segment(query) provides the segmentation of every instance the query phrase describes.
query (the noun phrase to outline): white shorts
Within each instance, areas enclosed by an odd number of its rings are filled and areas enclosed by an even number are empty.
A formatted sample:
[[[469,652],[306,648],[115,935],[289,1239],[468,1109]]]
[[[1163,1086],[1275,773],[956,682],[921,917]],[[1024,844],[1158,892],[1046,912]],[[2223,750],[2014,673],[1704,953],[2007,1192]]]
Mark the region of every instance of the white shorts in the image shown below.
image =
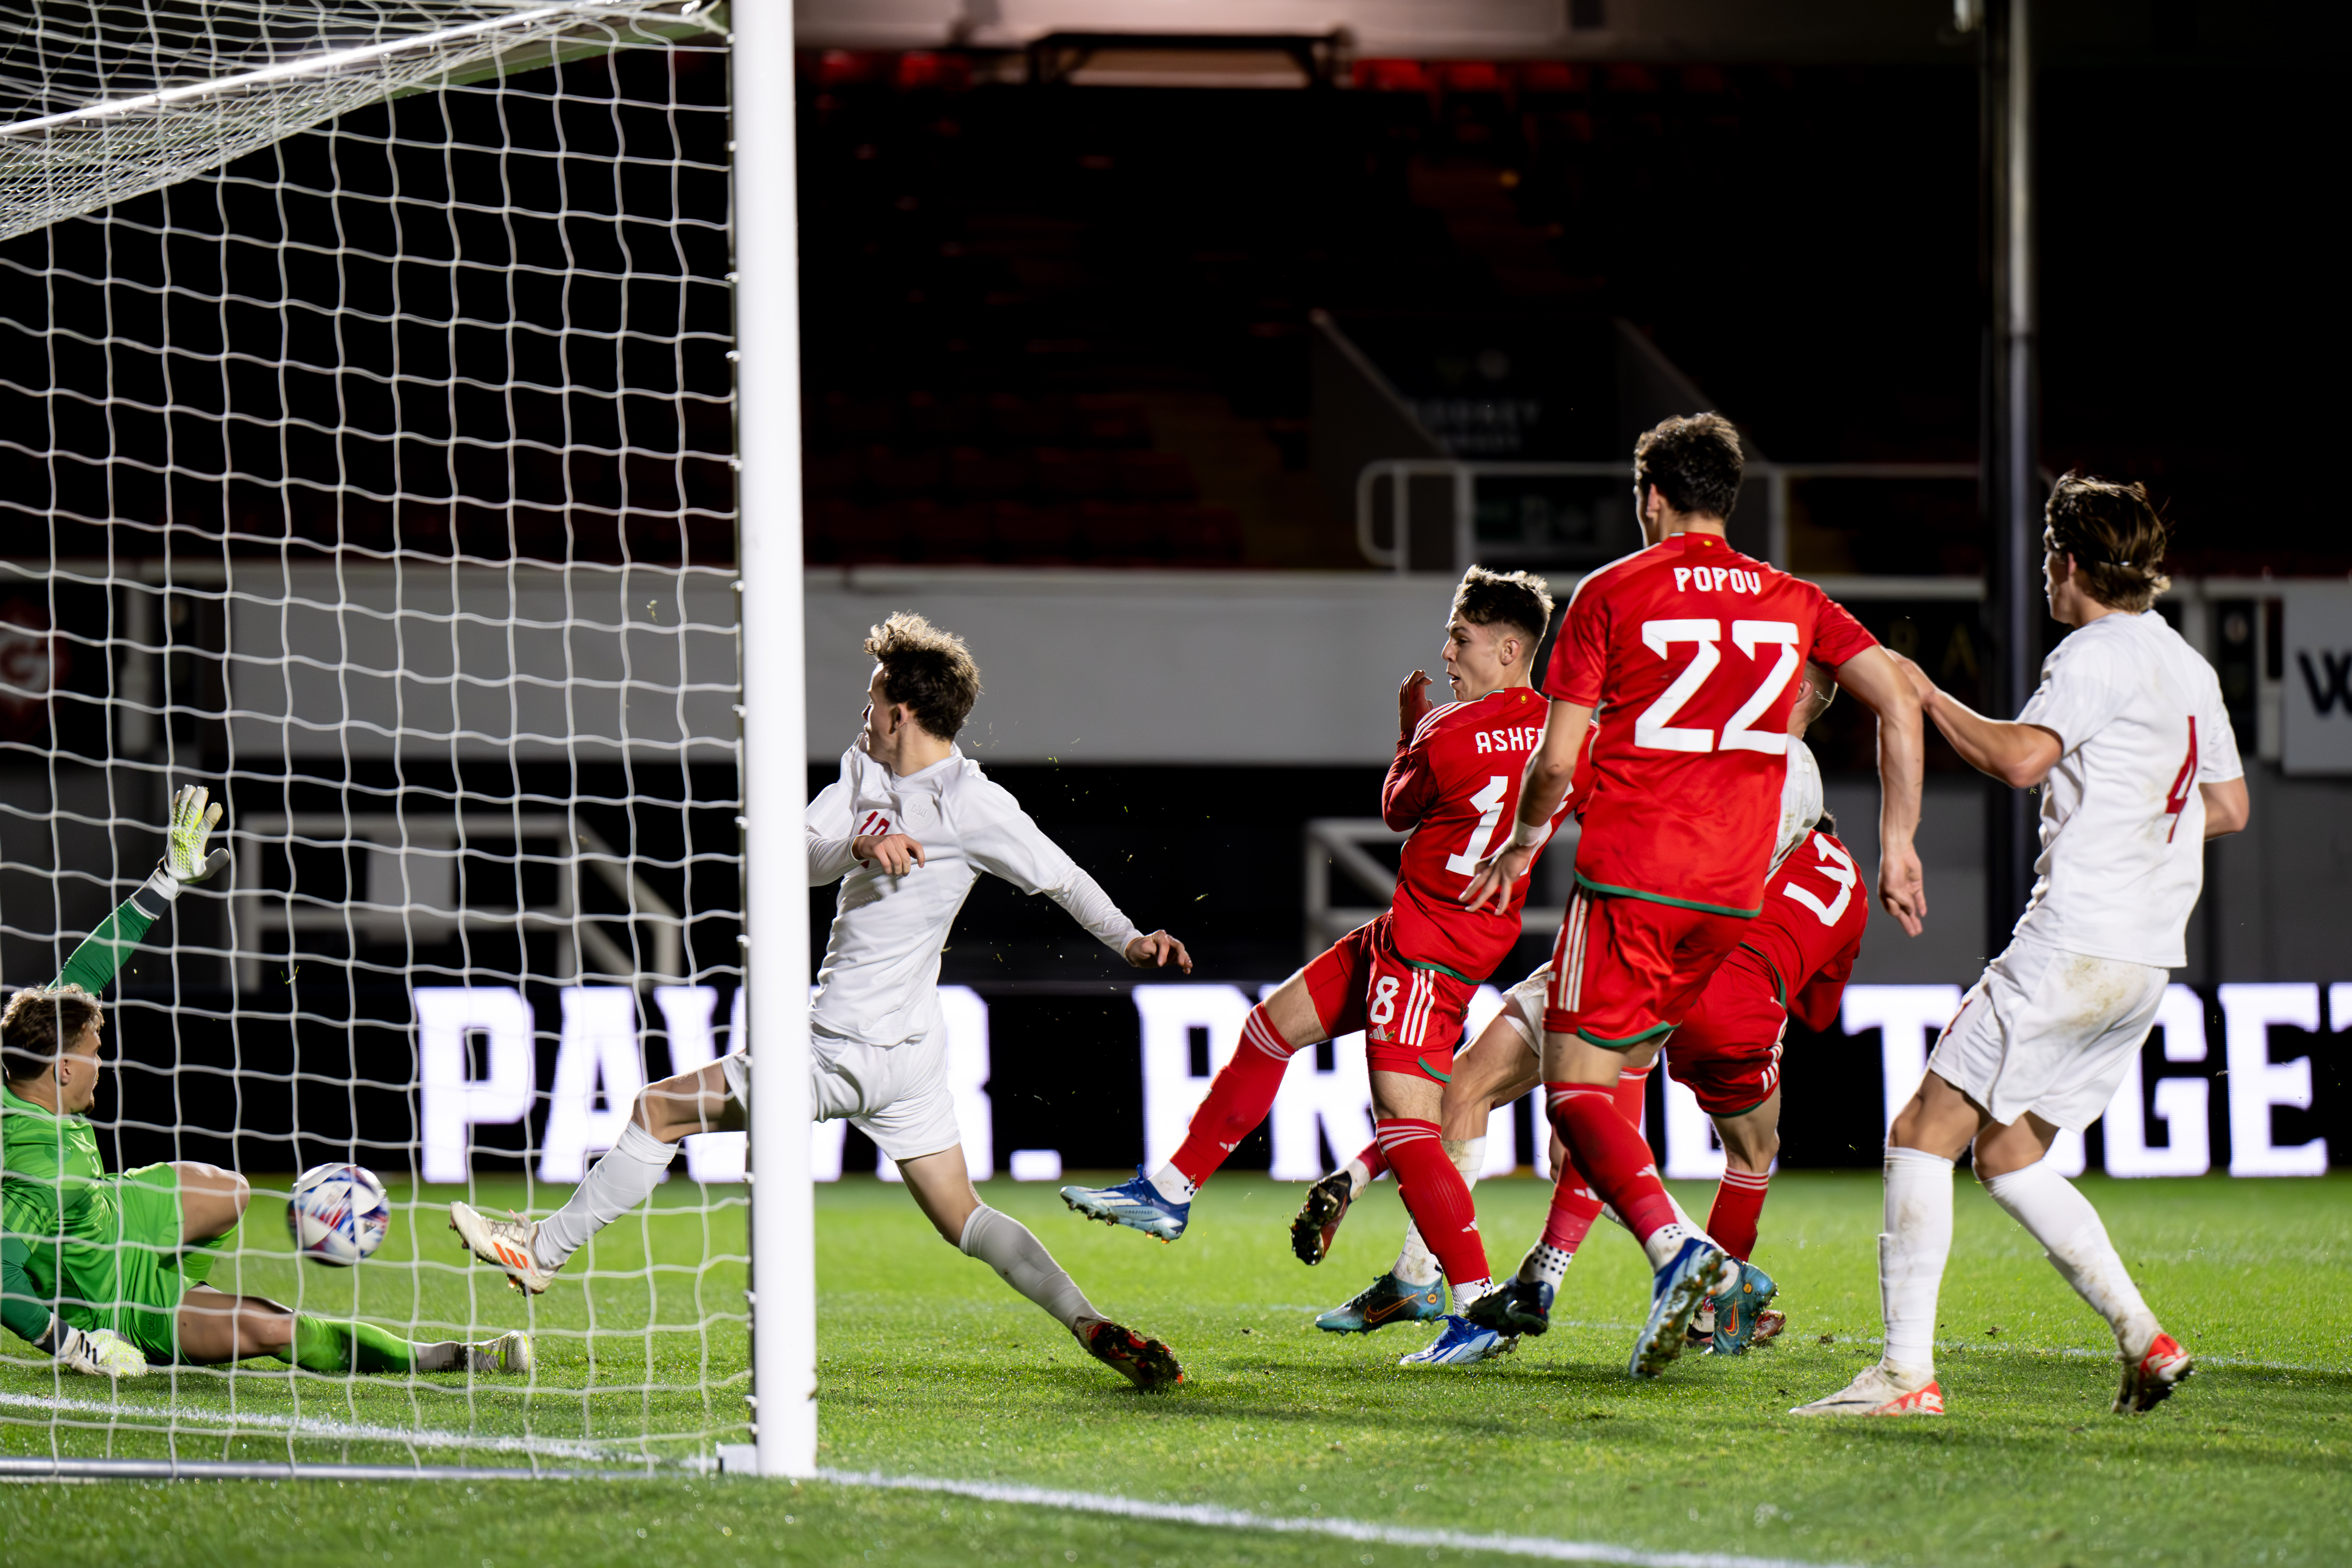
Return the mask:
[[[1504,1010],[1500,1016],[1510,1024],[1533,1055],[1540,1058],[1543,1045],[1543,1021],[1546,1006],[1546,992],[1552,972],[1551,965],[1547,963],[1506,993]]]
[[[811,1030],[811,1107],[816,1121],[846,1119],[866,1135],[885,1155],[897,1163],[960,1147],[962,1142],[946,1075],[944,1031],[937,1028],[892,1047],[876,1047]],[[747,1052],[738,1050],[719,1058],[731,1093],[748,1109],[751,1062]]]
[[[2015,941],[1991,963],[1945,1030],[1927,1067],[2008,1126],[2028,1111],[2060,1128],[2079,1131],[2103,1114],[2150,1028],[2170,977],[2166,969]]]

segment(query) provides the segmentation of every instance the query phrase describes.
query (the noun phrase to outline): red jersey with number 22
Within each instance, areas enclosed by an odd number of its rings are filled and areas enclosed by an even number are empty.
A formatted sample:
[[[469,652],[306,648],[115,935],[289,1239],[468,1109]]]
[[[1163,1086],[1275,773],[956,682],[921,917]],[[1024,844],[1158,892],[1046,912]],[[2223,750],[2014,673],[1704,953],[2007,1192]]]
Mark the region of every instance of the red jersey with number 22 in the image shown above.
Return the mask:
[[[1541,736],[1548,707],[1531,688],[1517,687],[1436,708],[1421,721],[1409,742],[1400,747],[1384,783],[1381,812],[1388,827],[1411,834],[1402,850],[1391,918],[1397,951],[1409,961],[1439,965],[1475,983],[1487,979],[1518,940],[1529,878],[1516,882],[1502,908],[1469,911],[1461,902],[1477,864],[1508,837],[1528,760]]]
[[[1590,889],[1748,917],[1761,908],[1786,769],[1787,721],[1800,687],[1798,672],[1808,657],[1835,668],[1876,644],[1853,617],[1812,584],[1746,556],[1711,534],[1681,533],[1599,570],[1580,581],[1566,612],[1543,684],[1548,698],[1602,709],[1577,862],[1578,879]]]

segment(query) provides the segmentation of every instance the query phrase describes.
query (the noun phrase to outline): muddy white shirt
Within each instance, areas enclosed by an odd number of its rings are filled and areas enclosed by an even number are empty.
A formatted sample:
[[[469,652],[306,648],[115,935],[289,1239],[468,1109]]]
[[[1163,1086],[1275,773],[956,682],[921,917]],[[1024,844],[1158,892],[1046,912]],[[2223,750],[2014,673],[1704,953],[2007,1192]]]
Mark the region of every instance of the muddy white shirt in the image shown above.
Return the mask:
[[[986,871],[1031,894],[1045,893],[1116,952],[1140,934],[1091,878],[1039,829],[1009,792],[992,782],[958,749],[929,769],[898,777],[855,746],[842,755],[840,776],[811,803],[805,815],[810,885],[842,881],[810,1019],[814,1028],[869,1045],[892,1046],[929,1030],[937,1015],[935,991],[942,950],[956,915],[980,873]],[[925,862],[901,877],[856,861],[849,850],[854,837],[895,833],[912,837],[925,850]]]
[[[2185,964],[2184,927],[2201,889],[2205,808],[2198,785],[2242,777],[2243,771],[2214,671],[2156,612],[2108,615],[2070,633],[2044,660],[2042,684],[2018,718],[2058,733],[2065,751],[2043,785],[2036,886],[2015,934],[2078,953],[2168,968]]]

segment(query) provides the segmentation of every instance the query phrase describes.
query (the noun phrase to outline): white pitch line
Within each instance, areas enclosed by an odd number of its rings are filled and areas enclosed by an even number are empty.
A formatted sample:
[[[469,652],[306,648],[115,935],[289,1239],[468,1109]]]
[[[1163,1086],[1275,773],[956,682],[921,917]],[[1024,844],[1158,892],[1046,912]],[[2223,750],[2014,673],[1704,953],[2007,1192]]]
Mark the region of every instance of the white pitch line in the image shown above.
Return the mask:
[[[630,1458],[612,1443],[514,1436],[490,1436],[346,1422],[326,1417],[223,1411],[206,1408],[142,1405],[69,1397],[0,1393],[0,1407],[83,1416],[94,1415],[161,1425],[163,1430],[194,1436],[236,1436],[257,1431],[277,1432],[311,1439],[388,1443],[427,1448],[453,1448],[500,1453],[516,1453],[610,1463]]]
[[[1269,1516],[1213,1505],[1148,1502],[1132,1499],[983,1481],[818,1469],[818,1479],[848,1486],[930,1492],[1014,1505],[1029,1505],[1201,1526],[1325,1536],[1365,1543],[1486,1552],[1560,1562],[1618,1564],[1630,1568],[1834,1568],[1798,1560],[1718,1552],[1656,1552],[1604,1543],[1574,1542],[1540,1537],[1413,1529],[1338,1518]]]
[[[1961,1338],[1948,1338],[1936,1341],[1936,1348],[1944,1351],[2022,1351],[2029,1354],[2048,1354],[2112,1363],[2117,1359],[2114,1352],[2078,1347],[2038,1347]],[[2198,1367],[2300,1373],[2326,1375],[2342,1375],[2352,1371],[2348,1366],[2276,1362],[2205,1354],[2191,1348],[2192,1356]],[[1824,1342],[1837,1344],[1884,1345],[1883,1336],[1831,1335]]]

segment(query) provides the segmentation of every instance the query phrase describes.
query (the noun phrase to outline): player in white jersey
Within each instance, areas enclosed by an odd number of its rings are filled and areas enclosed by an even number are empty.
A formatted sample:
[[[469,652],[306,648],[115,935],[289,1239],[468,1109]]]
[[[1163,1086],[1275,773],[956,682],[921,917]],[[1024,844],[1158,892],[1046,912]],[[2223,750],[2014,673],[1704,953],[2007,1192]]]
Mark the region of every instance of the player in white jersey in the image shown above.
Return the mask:
[[[1182,1380],[1169,1348],[1105,1318],[1024,1225],[981,1202],[970,1181],[945,1069],[946,1040],[936,993],[942,948],[961,906],[982,871],[1051,899],[1136,968],[1192,967],[1181,943],[1165,932],[1139,933],[1101,889],[953,743],[980,690],[979,671],[961,640],[903,612],[873,629],[864,647],[875,659],[864,731],[842,759],[840,775],[805,812],[810,885],[842,884],[811,1011],[811,1099],[817,1121],[848,1119],[896,1163],[909,1194],[946,1240],[993,1267],[1008,1283],[1062,1323],[1088,1352],[1145,1389]],[[684,1136],[743,1126],[751,1061],[742,1043],[719,1061],[646,1088],[617,1141],[561,1208],[544,1221],[493,1218],[453,1202],[450,1223],[478,1257],[502,1268],[520,1290],[535,1294],[593,1233],[643,1202],[661,1180]]]
[[[2149,1410],[2192,1371],[2191,1359],[2151,1313],[2089,1202],[2042,1159],[2060,1129],[2080,1130],[2102,1114],[2150,1028],[2171,968],[2184,963],[2183,930],[2201,887],[2203,840],[2242,830],[2249,814],[2242,765],[2213,670],[2149,606],[2169,583],[2160,571],[2166,533],[2143,489],[2067,474],[2047,505],[2046,579],[2051,615],[2074,629],[2044,661],[2042,684],[2013,723],[1987,720],[1950,699],[1906,660],[1926,711],[1967,762],[2016,789],[2043,784],[2036,888],[2008,948],[1989,964],[1937,1046],[1919,1089],[1893,1122],[1885,1153],[1885,1232],[1879,1238],[1885,1352],[1847,1388],[1796,1410],[1800,1415],[1941,1414],[1944,1401],[1932,1362],[1937,1294],[1952,1237],[1952,1163],[1972,1142],[1974,1170],[1990,1195],[2042,1246],[2056,1269],[2114,1328],[2123,1369],[2116,1414]]]

